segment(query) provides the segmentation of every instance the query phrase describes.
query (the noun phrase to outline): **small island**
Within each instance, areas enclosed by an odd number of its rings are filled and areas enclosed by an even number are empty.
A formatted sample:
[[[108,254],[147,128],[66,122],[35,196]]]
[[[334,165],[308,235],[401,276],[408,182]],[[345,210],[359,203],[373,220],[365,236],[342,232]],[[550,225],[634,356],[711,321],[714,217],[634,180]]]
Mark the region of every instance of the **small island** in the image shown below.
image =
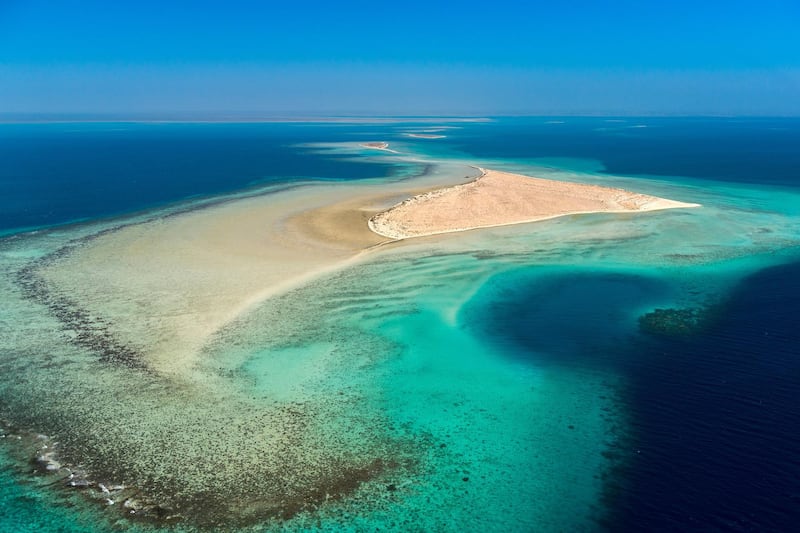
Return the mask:
[[[362,147],[372,149],[378,149],[383,150],[388,148],[388,143],[386,142],[368,142],[360,144]]]
[[[493,170],[481,169],[482,173],[477,179],[468,183],[436,190],[417,195],[370,218],[368,227],[377,234],[394,239],[400,239],[538,221],[568,215],[606,212],[611,213],[640,212],[666,209],[699,207],[699,204],[680,202],[614,188],[537,178]]]

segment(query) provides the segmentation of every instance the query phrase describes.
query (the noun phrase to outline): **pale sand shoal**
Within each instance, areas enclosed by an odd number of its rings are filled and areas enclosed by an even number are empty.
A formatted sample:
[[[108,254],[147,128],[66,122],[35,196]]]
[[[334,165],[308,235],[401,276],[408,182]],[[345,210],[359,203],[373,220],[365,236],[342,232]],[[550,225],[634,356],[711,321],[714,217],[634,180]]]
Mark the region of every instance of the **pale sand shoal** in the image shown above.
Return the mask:
[[[426,139],[438,139],[445,138],[445,135],[437,134],[415,133],[406,133],[405,135],[409,137],[415,138]]]
[[[390,240],[370,231],[366,221],[376,213],[419,191],[464,181],[464,174],[453,173],[401,182],[369,184],[312,184],[250,198],[238,199],[145,223],[129,225],[89,240],[73,252],[41,267],[38,272],[55,294],[65,296],[89,316],[110,328],[114,338],[140,355],[147,367],[166,375],[187,376],[211,335],[259,302],[361,259],[373,246]],[[460,172],[476,172],[462,165]]]
[[[371,218],[368,225],[375,233],[394,239],[401,239],[538,221],[573,214],[642,212],[666,209],[699,207],[699,204],[680,202],[614,188],[536,178],[491,170],[482,169],[484,173],[474,181],[417,195]]]
[[[360,232],[349,227],[370,214],[346,213],[347,224],[325,225],[324,214],[312,214],[307,219],[299,215],[306,210],[314,211],[327,202],[347,202],[353,191],[324,186],[320,188],[301,188],[263,197],[237,201],[153,222],[129,226],[90,241],[78,251],[42,270],[43,277],[60,292],[70,294],[80,307],[113,327],[113,335],[123,344],[134,348],[153,370],[174,375],[186,373],[210,335],[255,303],[353,259],[362,249],[385,239],[365,229]],[[91,273],[90,279],[81,273]]]

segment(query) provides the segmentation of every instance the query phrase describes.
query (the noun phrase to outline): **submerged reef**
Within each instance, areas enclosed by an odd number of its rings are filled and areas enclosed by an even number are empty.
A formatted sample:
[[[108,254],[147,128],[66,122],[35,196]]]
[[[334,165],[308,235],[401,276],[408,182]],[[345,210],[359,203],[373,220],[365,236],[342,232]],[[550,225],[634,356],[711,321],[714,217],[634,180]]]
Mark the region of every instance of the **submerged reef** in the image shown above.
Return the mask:
[[[708,305],[706,306],[679,308],[658,308],[639,317],[639,328],[643,333],[660,336],[680,337],[693,335],[705,330],[712,324],[719,311],[719,305]]]
[[[366,413],[359,390],[336,380],[312,391],[300,387],[292,398],[276,398],[266,390],[258,393],[236,380],[218,380],[214,368],[193,381],[152,372],[137,349],[119,340],[115,324],[86,310],[75,294],[64,291],[41,275],[41,270],[67,257],[88,239],[76,240],[8,272],[7,281],[22,310],[38,308],[40,315],[25,324],[27,333],[17,335],[30,341],[0,360],[4,374],[17,376],[0,387],[0,435],[14,459],[16,475],[48,490],[63,501],[85,500],[95,505],[108,520],[149,523],[158,527],[178,523],[184,527],[212,530],[261,524],[279,524],[325,508],[330,512],[356,496],[362,505],[384,499],[386,483],[400,484],[416,466],[416,458],[427,445],[405,431],[387,431],[385,416],[373,410]],[[335,369],[376,349],[363,341],[331,363],[328,374],[337,375]]]

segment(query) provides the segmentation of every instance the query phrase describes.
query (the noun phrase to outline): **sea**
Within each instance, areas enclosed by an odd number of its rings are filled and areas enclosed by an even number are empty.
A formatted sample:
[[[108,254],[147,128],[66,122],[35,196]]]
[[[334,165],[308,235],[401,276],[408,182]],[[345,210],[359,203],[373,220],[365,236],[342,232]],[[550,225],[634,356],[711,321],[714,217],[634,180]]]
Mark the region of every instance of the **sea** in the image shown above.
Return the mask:
[[[187,531],[794,531],[800,521],[800,119],[708,117],[498,117],[476,120],[425,117],[414,119],[254,123],[57,122],[0,123],[0,532]],[[248,417],[218,432],[227,396],[209,403],[170,378],[110,367],[99,352],[75,341],[81,334],[25,285],[29,272],[95,235],[242,196],[269,195],[299,184],[412,180],[454,163],[628,189],[703,206],[650,213],[582,215],[427,239],[356,264],[267,301],[230,325],[208,350],[209,371],[225,375],[232,393],[248,395],[248,410],[264,405],[332,405],[333,399],[347,397],[347,414],[327,419],[324,432],[354,455],[361,449],[398,450],[381,471],[336,495],[274,516],[242,511],[237,501],[201,520],[172,508],[172,516],[130,517],[129,489],[69,486],[74,473],[108,458],[150,454],[154,465],[151,474],[120,464],[107,465],[138,490],[189,479],[199,462],[251,475],[257,466],[222,444],[201,457],[166,452],[213,436],[217,444],[254,430]],[[59,471],[42,469],[42,454],[72,445],[72,461]],[[363,147],[368,142],[387,142],[394,152]]]

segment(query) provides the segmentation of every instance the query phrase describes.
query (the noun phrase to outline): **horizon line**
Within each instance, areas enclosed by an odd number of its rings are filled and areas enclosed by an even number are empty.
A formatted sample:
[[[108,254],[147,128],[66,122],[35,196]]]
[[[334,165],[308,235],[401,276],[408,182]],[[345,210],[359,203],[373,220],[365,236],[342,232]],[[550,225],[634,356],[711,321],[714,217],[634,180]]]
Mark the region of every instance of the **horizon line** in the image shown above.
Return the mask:
[[[490,122],[495,119],[510,118],[611,118],[619,119],[660,118],[779,119],[800,118],[800,114],[661,113],[624,114],[612,113],[553,113],[441,114],[413,114],[345,113],[340,114],[314,113],[273,113],[243,112],[239,113],[223,112],[176,112],[172,113],[138,112],[121,113],[115,112],[94,112],[90,113],[76,112],[0,112],[0,124],[69,123],[230,123],[376,123],[409,122],[460,122],[471,123]]]

